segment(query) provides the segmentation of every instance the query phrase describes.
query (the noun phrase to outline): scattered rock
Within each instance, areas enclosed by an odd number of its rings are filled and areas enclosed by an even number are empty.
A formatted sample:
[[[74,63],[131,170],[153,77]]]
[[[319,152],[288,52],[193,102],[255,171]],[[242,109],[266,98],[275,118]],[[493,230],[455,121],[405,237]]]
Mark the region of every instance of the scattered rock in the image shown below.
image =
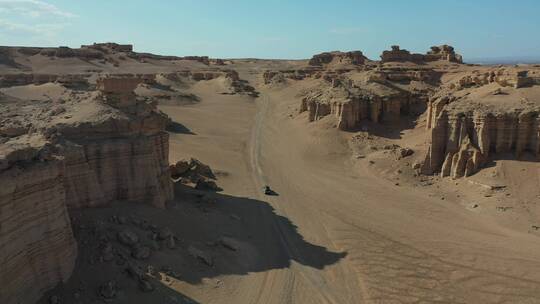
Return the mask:
[[[127,264],[126,270],[127,274],[131,276],[133,278],[138,280],[142,277],[144,276],[144,272],[142,268],[136,264],[132,262],[131,262]]]
[[[113,245],[109,242],[105,242],[107,243],[102,244],[101,249],[101,256],[104,261],[108,262],[113,260],[115,256],[114,254],[114,250]]]
[[[239,247],[238,241],[230,237],[224,236],[225,237],[221,237],[219,241],[223,247],[224,247],[233,251],[238,251]]]
[[[150,283],[148,279],[144,278],[143,278],[139,280],[139,289],[144,292],[150,292],[154,291],[154,286]]]
[[[195,189],[200,190],[204,190],[219,191],[223,190],[220,187],[219,188],[215,182],[215,181],[208,179],[204,179],[202,178],[198,180],[196,184]]]
[[[169,236],[166,242],[168,248],[170,249],[174,249],[176,248],[176,244],[174,236],[170,235],[172,236]]]
[[[112,299],[116,297],[117,291],[117,285],[116,281],[108,281],[108,282],[104,284],[99,287],[99,295],[104,298],[107,299]]]
[[[401,148],[399,152],[400,153],[400,157],[402,158],[410,156],[414,154],[414,150],[413,150],[409,148]]]
[[[146,246],[136,246],[132,249],[131,253],[132,257],[139,260],[145,260],[149,258],[151,254],[151,250],[150,247]]]
[[[175,179],[182,177],[187,178],[192,182],[197,182],[200,178],[215,179],[217,178],[209,166],[196,159],[192,158],[189,160],[180,160],[175,164],[170,166],[171,177]]]
[[[198,258],[200,260],[205,264],[209,266],[213,266],[214,262],[211,256],[207,253],[203,251],[192,246],[189,246],[188,249],[188,253],[194,257]]]
[[[58,297],[59,296],[53,295],[49,297],[49,304],[60,304],[60,301]]]
[[[125,245],[130,246],[137,244],[139,242],[139,238],[137,234],[130,230],[126,229],[125,229],[118,232],[117,237],[119,242]]]
[[[128,221],[127,217],[120,215],[118,216],[117,217],[117,222],[122,225],[126,224]]]
[[[158,237],[159,240],[165,240],[173,236],[173,232],[168,228],[164,228],[160,230],[157,237]]]
[[[240,221],[241,220],[240,216],[239,216],[235,214],[230,214],[229,216],[231,219]]]

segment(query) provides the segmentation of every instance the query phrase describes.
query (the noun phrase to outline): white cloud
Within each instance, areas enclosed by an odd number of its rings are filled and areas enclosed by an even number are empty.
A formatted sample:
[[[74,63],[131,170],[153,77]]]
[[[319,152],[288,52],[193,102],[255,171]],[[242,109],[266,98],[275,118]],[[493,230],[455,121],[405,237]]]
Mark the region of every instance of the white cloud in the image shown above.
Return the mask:
[[[67,18],[72,18],[77,17],[75,14],[62,10],[54,5],[40,0],[0,0],[0,13],[15,13],[26,16],[34,18],[45,16],[53,16]]]
[[[41,39],[52,40],[64,29],[70,25],[69,21],[78,16],[74,14],[63,10],[52,4],[39,0],[0,0],[0,33],[12,41],[21,41],[24,43]]]

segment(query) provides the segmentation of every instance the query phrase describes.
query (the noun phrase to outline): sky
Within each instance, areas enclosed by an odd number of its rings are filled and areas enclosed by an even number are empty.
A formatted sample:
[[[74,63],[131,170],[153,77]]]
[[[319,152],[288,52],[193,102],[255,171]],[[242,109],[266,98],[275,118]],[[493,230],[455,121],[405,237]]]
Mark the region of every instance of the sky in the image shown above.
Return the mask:
[[[265,1],[253,0],[155,0],[151,1],[135,0],[0,0],[0,45],[37,46],[62,46],[77,47],[95,42],[112,42],[133,44],[136,51],[168,55],[205,55],[216,58],[249,58],[302,59],[324,51],[341,50],[360,50],[371,59],[377,59],[381,52],[395,44],[411,51],[425,53],[431,45],[450,44],[466,58],[515,57],[540,57],[540,0],[461,0],[445,1],[423,0],[342,0],[326,1],[312,0]]]

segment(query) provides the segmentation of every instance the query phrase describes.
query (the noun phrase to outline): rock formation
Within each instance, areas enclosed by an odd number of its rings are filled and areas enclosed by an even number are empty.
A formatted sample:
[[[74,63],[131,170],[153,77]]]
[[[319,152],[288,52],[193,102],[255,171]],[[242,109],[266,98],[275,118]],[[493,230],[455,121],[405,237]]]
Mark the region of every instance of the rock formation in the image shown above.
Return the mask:
[[[344,130],[349,130],[359,126],[359,123],[365,120],[369,120],[373,122],[385,122],[389,123],[394,122],[399,118],[401,112],[405,111],[412,99],[410,95],[402,91],[389,92],[381,95],[357,89],[348,90],[340,88],[336,89],[331,89],[323,93],[312,93],[305,97],[302,101],[300,112],[308,111],[308,118],[310,122],[331,114],[337,117],[337,128]]]
[[[422,170],[426,174],[439,173],[443,176],[449,176],[456,178],[473,174],[492,158],[502,154],[511,154],[519,160],[528,153],[538,160],[540,156],[540,106],[538,102],[538,87],[527,90],[520,89],[525,83],[529,86],[537,82],[538,70],[523,71],[512,69],[507,70],[490,70],[482,72],[474,72],[457,79],[431,98],[428,104],[427,126],[430,146]]]
[[[429,51],[425,54],[410,53],[408,50],[402,49],[397,45],[393,45],[390,50],[385,50],[380,57],[383,63],[388,62],[402,62],[406,61],[418,63],[425,62],[439,61],[439,60],[457,63],[462,63],[462,57],[458,54],[456,54],[453,47],[448,45],[435,46],[431,47],[431,51]]]
[[[401,90],[371,91],[353,87],[348,88],[341,87],[320,90],[315,90],[303,98],[300,108],[300,113],[308,111],[308,121],[313,121],[318,120],[328,115],[332,115],[336,117],[337,121],[337,127],[342,130],[350,130],[358,127],[361,122],[367,120],[378,123],[389,123],[396,122],[399,118],[401,113],[409,112],[413,105],[419,102],[419,98],[406,91]]]
[[[362,70],[314,71],[302,75],[320,80],[320,85],[314,88],[303,97],[300,107],[300,113],[308,111],[308,121],[314,121],[328,115],[336,116],[338,129],[349,130],[359,127],[360,123],[367,120],[378,123],[395,123],[401,115],[418,114],[426,103],[429,89],[439,83],[441,74],[429,68],[408,67],[392,67],[366,66]],[[415,87],[416,82],[425,83],[424,87]],[[272,75],[268,74],[271,82],[278,74]]]
[[[19,73],[12,74],[4,74],[0,75],[0,88],[5,87],[19,86],[32,84],[39,85],[47,83],[56,82],[68,88],[84,88],[89,86],[88,78],[91,77],[91,74],[65,74],[63,75],[47,74]]]
[[[432,46],[430,52],[429,50],[422,60],[429,62],[430,61],[436,61],[441,60],[458,63],[462,63],[462,55],[456,54],[453,47],[448,45],[442,45],[440,46]]]
[[[401,50],[399,46],[396,45],[392,45],[394,46],[391,46],[391,50],[385,50],[380,57],[382,62],[398,62],[403,61],[420,62],[423,60],[423,56],[420,54],[411,54],[408,50],[402,49]]]
[[[0,179],[4,185],[0,191],[1,212],[0,243],[0,260],[3,266],[0,277],[3,288],[0,292],[0,303],[33,303],[43,292],[68,279],[73,268],[77,252],[67,210],[104,205],[114,200],[146,202],[158,207],[163,207],[165,202],[173,196],[168,164],[168,134],[164,131],[168,120],[150,104],[136,99],[132,92],[141,79],[111,77],[98,80],[98,86],[102,91],[85,93],[82,97],[68,101],[25,102],[2,97],[3,110],[0,114]]]
[[[213,172],[209,166],[196,159],[192,158],[188,160],[181,160],[174,164],[170,166],[171,177],[185,184],[194,184],[196,189],[205,190],[219,191],[222,189],[217,186],[215,180],[217,179]]]
[[[332,52],[325,52],[318,54],[314,55],[309,61],[309,65],[316,66],[320,66],[330,64],[344,64],[361,65],[365,62],[367,58],[363,54],[361,51],[342,52],[338,51]]]

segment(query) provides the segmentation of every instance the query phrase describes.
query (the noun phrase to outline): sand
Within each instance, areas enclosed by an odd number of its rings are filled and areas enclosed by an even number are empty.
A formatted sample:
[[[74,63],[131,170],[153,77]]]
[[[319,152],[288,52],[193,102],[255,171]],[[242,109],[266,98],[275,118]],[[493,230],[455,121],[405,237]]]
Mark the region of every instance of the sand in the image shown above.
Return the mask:
[[[477,201],[490,212],[479,212],[468,205],[468,198],[475,198],[482,187],[463,180],[458,188],[453,181],[438,182],[436,187],[419,187],[403,181],[398,187],[385,171],[364,160],[353,162],[347,143],[347,135],[323,124],[314,129],[302,117],[290,118],[289,113],[297,105],[293,91],[261,88],[262,96],[254,102],[215,95],[204,97],[202,103],[183,107],[161,107],[165,112],[195,134],[175,134],[171,139],[172,159],[195,155],[215,168],[228,173],[219,180],[227,195],[245,197],[265,205],[262,211],[248,215],[256,226],[242,227],[268,236],[258,251],[262,260],[271,261],[275,254],[287,262],[281,267],[260,267],[241,276],[224,273],[217,275],[225,287],[220,291],[211,291],[196,284],[181,286],[178,290],[201,303],[511,303],[535,303],[540,301],[539,248],[538,238],[516,211],[509,220],[507,214],[496,212],[493,200]],[[280,195],[272,197],[263,195],[260,189],[267,183]],[[538,187],[537,171],[532,169],[530,185]],[[509,174],[508,163],[502,162],[502,172]],[[280,217],[291,222],[285,225]],[[201,87],[199,93],[210,90]]]

